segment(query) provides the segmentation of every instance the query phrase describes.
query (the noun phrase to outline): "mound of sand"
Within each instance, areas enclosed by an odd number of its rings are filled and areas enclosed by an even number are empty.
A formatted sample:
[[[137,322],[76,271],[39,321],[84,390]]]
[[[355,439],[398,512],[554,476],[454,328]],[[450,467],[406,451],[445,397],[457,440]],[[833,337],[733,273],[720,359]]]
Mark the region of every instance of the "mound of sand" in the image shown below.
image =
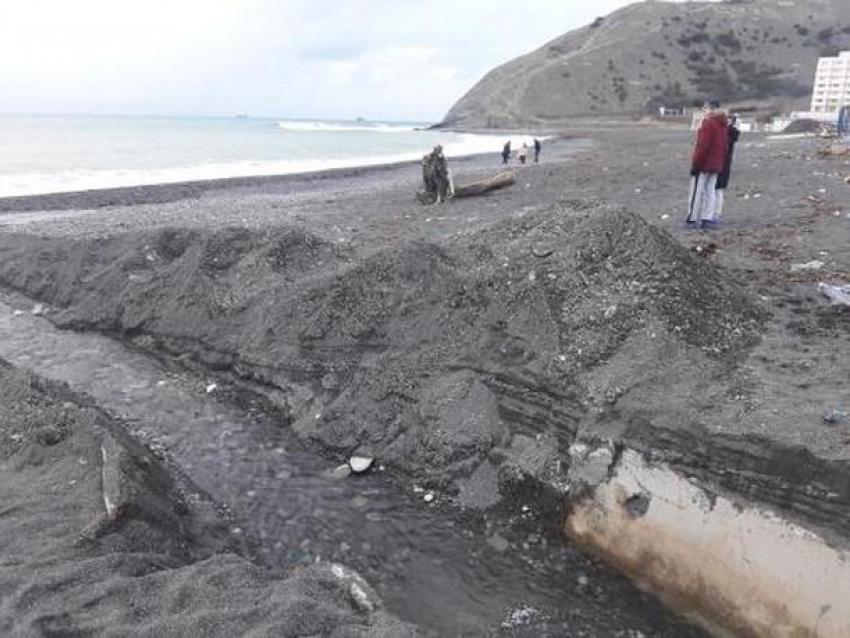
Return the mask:
[[[700,386],[733,362],[759,336],[761,315],[755,305],[724,271],[692,254],[669,235],[630,213],[573,203],[525,215],[440,245],[420,242],[392,247],[360,259],[304,231],[288,228],[262,233],[237,228],[218,231],[167,230],[72,242],[18,235],[0,237],[0,280],[60,308],[50,316],[61,326],[114,332],[272,390],[299,434],[343,455],[357,451],[377,455],[415,477],[455,490],[501,463],[552,469],[554,455],[573,439],[578,428],[594,426],[613,409],[664,412],[668,420],[685,416]],[[670,394],[681,397],[681,411],[671,410]]]
[[[381,611],[375,594],[356,574],[336,565],[323,565],[297,571],[285,580],[253,565],[243,556],[247,549],[212,505],[96,409],[63,388],[19,372],[0,361],[0,478],[4,490],[0,511],[0,582],[4,583],[0,609],[0,634],[7,636],[58,635],[234,636],[254,631],[256,635],[414,635],[410,629]]]
[[[822,127],[821,123],[815,120],[809,119],[798,119],[793,121],[783,129],[783,133],[787,134],[816,133],[820,131]]]

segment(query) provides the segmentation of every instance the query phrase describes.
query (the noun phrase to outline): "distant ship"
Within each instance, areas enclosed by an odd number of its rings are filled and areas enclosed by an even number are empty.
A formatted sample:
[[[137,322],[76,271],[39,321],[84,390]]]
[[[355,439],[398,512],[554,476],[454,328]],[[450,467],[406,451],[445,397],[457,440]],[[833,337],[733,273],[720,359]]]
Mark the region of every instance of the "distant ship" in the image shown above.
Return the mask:
[[[248,119],[249,117],[248,115],[243,113],[244,114],[239,114],[235,115],[235,118],[238,119]]]

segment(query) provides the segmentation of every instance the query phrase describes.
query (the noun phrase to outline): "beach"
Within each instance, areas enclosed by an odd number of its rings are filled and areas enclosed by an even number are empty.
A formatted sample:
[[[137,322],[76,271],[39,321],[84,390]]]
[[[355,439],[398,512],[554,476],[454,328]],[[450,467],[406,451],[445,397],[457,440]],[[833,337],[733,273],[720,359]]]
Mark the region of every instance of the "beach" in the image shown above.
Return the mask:
[[[848,539],[840,524],[850,513],[850,425],[825,421],[823,414],[847,409],[849,309],[828,304],[817,283],[850,284],[850,192],[844,160],[817,157],[822,141],[745,134],[738,145],[722,225],[702,232],[684,226],[692,133],[680,127],[636,127],[597,131],[573,130],[545,141],[539,164],[511,165],[517,184],[487,195],[423,207],[413,197],[422,184],[420,162],[331,170],[299,175],[251,177],[2,199],[0,203],[0,273],[9,334],[14,334],[13,308],[29,315],[34,303],[57,329],[105,335],[196,382],[196,390],[272,420],[333,468],[354,454],[374,458],[392,480],[386,489],[464,516],[481,545],[527,558],[532,570],[559,554],[569,510],[613,475],[626,449],[743,508],[766,509],[846,552]],[[603,567],[606,559],[632,576],[628,566],[602,552],[588,587],[584,570],[545,583],[571,583],[564,605],[585,611],[571,616],[562,609],[504,609],[502,622],[486,604],[464,621],[469,629],[486,618],[488,631],[520,635],[564,635],[564,631],[605,631],[607,635],[704,635],[682,615],[643,612],[645,595]],[[333,556],[367,577],[375,609],[342,596],[352,606],[333,626],[360,625],[370,631],[445,631],[396,601],[377,603],[402,581],[373,582],[382,569],[376,554],[367,549]],[[456,184],[503,171],[497,147],[493,153],[448,160]],[[207,492],[200,460],[187,451],[169,453],[166,440],[162,452],[199,492]],[[596,445],[612,451],[604,472],[578,471]],[[0,354],[15,367],[38,369],[38,356],[20,347]],[[700,615],[706,609],[653,587],[679,613]],[[220,542],[187,562],[239,550]],[[238,519],[266,509],[241,509],[232,524],[262,532],[263,528]],[[27,632],[12,609],[1,620],[10,631]],[[1,381],[9,393],[23,374],[11,371]],[[259,551],[258,563],[281,564]],[[591,534],[585,548],[601,551]],[[64,605],[90,604],[75,597]]]

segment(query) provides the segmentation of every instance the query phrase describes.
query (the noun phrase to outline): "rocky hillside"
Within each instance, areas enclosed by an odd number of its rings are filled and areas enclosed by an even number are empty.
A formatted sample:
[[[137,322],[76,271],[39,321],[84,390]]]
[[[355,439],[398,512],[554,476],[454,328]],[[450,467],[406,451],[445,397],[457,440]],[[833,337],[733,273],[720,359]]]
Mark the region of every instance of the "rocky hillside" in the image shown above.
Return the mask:
[[[850,48],[850,2],[846,0],[742,0],[725,2],[645,2],[633,4],[567,34],[526,55],[492,70],[449,111],[441,125],[454,128],[500,128],[557,125],[571,118],[643,113],[661,102],[690,104],[711,95],[737,107],[784,108],[805,108],[808,103],[818,57]]]

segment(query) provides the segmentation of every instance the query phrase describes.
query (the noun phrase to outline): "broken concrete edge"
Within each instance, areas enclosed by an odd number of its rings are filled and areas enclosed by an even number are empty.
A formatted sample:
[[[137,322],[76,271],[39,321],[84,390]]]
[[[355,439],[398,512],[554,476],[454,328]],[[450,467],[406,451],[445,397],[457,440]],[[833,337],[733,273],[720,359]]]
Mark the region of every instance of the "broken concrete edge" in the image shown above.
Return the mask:
[[[649,588],[674,608],[718,634],[765,636],[817,635],[837,638],[850,635],[850,610],[842,599],[850,589],[850,539],[836,527],[847,516],[837,516],[832,529],[826,529],[792,511],[750,500],[705,477],[687,476],[680,464],[651,459],[652,455],[621,445],[598,441],[574,443],[570,451],[573,463],[569,471],[575,482],[569,495],[563,531],[574,541]]]

